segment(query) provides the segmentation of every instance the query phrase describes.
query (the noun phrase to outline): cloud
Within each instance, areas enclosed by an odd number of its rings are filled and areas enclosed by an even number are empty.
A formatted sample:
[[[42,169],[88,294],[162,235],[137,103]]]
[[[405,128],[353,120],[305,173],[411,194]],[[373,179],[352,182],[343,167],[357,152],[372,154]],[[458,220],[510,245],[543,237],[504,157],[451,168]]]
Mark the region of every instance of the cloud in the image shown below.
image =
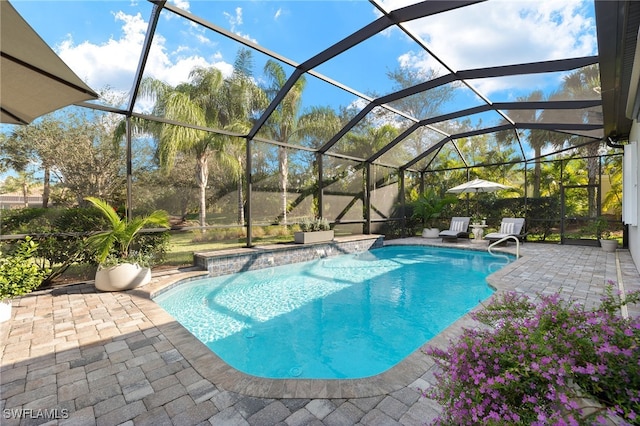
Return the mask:
[[[223,13],[230,25],[230,28],[232,32],[236,32],[236,30],[237,26],[242,25],[243,21],[242,16],[242,8],[238,6],[235,10],[235,14],[232,14],[227,12],[223,12]]]
[[[113,90],[127,92],[131,90],[148,24],[140,15],[128,15],[123,12],[118,12],[113,14],[115,20],[122,23],[121,34],[117,37],[111,36],[107,41],[97,44],[86,41],[78,44],[69,36],[55,48],[57,53],[74,71],[94,89],[99,90],[108,87]],[[226,76],[232,73],[232,65],[222,60],[220,55],[213,54],[208,58],[198,52],[195,46],[177,46],[173,51],[169,51],[166,38],[158,31],[154,38],[151,51],[143,75],[161,79],[172,85],[187,81],[190,72],[196,66],[206,67],[214,66],[220,69]],[[203,34],[196,31],[190,38],[197,41],[202,45],[211,45],[210,41]]]
[[[189,11],[190,9],[190,2],[185,0],[173,0],[169,2],[172,3],[176,6],[184,10]]]
[[[586,15],[586,5],[584,1],[573,0],[519,1],[489,1],[406,23],[408,28],[420,37],[437,57],[454,71],[476,68],[586,56],[597,54],[597,44],[594,19]],[[400,65],[421,68],[429,67],[446,73],[445,68],[434,58],[418,51],[406,53],[398,58]],[[477,83],[485,95],[513,84],[533,83],[530,77],[526,79],[489,79]],[[405,0],[384,1],[385,10],[393,10],[408,4]]]
[[[237,6],[233,14],[226,12],[222,12],[226,18],[228,22],[230,27],[230,31],[245,39],[257,44],[257,40],[249,35],[241,32],[238,27],[242,26],[243,22],[243,9]]]

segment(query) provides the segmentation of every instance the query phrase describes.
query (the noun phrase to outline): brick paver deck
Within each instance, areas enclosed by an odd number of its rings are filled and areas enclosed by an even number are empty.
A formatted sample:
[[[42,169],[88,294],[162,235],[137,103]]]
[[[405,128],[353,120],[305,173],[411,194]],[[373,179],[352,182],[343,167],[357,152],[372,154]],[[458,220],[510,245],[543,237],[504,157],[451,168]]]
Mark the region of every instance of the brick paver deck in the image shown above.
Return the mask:
[[[430,386],[433,376],[433,362],[419,350],[398,366],[379,376],[361,380],[266,380],[249,377],[227,366],[151,300],[150,294],[180,279],[201,274],[192,271],[154,276],[152,284],[135,290],[117,293],[100,293],[89,283],[33,293],[14,301],[12,320],[0,324],[0,408],[2,425],[35,424],[84,425],[296,425],[423,425],[438,415],[439,407],[432,401],[420,398],[418,389]],[[597,304],[608,280],[623,284],[626,291],[640,289],[640,277],[627,249],[608,254],[596,247],[566,246],[528,243],[520,247],[522,258],[490,276],[489,282],[499,290],[516,290],[530,294],[558,292],[588,305]],[[430,341],[430,345],[446,345],[471,319],[464,317]],[[388,243],[426,243],[424,239],[412,238]],[[481,248],[483,244],[456,243],[459,247]],[[636,308],[630,310],[631,316],[640,314]]]

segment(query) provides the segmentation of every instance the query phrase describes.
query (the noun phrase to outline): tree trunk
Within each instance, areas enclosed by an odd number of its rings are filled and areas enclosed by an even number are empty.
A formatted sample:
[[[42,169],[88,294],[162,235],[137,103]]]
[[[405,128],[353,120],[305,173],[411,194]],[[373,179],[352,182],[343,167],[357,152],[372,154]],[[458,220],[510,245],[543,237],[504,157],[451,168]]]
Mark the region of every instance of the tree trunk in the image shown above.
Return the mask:
[[[534,171],[533,194],[533,198],[539,198],[541,193],[540,189],[541,183],[541,162],[540,158],[541,154],[541,148],[535,148],[535,157],[536,157],[534,165]]]
[[[196,169],[196,178],[199,188],[200,202],[199,221],[202,228],[202,232],[205,232],[206,220],[206,189],[208,181],[208,159],[206,154],[201,154],[198,159]]]
[[[599,168],[599,157],[591,157],[587,159],[588,185],[596,185],[598,180]],[[588,203],[589,213],[590,217],[594,217],[598,215],[597,206],[598,205],[597,198],[598,194],[596,188],[591,186],[588,189]],[[589,152],[590,155],[597,155],[597,148],[595,153]]]
[[[288,172],[288,158],[287,149],[283,147],[279,147],[279,161],[281,200],[282,214],[282,224],[287,225],[287,212],[288,208],[287,203],[287,194]]]
[[[24,203],[24,207],[27,208],[29,207],[28,200],[29,191],[27,181],[26,183],[26,179],[22,184],[23,199]]]
[[[42,203],[42,207],[44,208],[48,208],[48,204],[50,196],[50,170],[48,166],[46,166],[43,171],[44,175],[43,176],[43,186]]]
[[[238,177],[237,184],[237,196],[238,206],[237,204],[238,212],[238,224],[243,225],[244,225],[245,221],[244,214],[244,207],[243,190],[242,181],[241,177]]]

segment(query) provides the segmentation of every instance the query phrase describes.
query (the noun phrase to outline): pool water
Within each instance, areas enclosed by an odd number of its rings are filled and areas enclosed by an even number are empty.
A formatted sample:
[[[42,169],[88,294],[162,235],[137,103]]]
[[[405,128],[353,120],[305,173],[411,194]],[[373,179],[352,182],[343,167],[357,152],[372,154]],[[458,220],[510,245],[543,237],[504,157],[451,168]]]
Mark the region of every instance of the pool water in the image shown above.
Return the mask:
[[[493,291],[486,282],[486,277],[514,259],[506,256],[495,257],[485,252],[418,246],[388,246],[369,251],[218,277],[200,279],[182,284],[153,298],[157,303],[229,365],[247,374],[267,378],[363,378],[381,373],[392,367],[491,295]]]

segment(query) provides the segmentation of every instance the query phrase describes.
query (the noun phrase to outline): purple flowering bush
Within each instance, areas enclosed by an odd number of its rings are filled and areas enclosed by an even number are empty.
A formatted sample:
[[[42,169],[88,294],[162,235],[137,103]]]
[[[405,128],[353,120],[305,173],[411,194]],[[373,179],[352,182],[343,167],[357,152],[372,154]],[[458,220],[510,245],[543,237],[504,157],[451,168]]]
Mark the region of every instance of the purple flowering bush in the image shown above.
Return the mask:
[[[629,293],[622,302],[609,285],[607,293],[598,307],[589,311],[579,304],[565,301],[558,295],[541,295],[536,303],[518,293],[503,293],[482,309],[471,315],[482,324],[476,329],[465,329],[462,336],[444,350],[431,347],[426,351],[441,368],[435,386],[422,392],[424,396],[434,399],[443,406],[443,412],[435,424],[469,425],[474,424],[498,425],[513,424],[550,425],[616,424],[640,424],[640,317],[623,319],[619,314],[621,305],[640,301],[640,292]]]

